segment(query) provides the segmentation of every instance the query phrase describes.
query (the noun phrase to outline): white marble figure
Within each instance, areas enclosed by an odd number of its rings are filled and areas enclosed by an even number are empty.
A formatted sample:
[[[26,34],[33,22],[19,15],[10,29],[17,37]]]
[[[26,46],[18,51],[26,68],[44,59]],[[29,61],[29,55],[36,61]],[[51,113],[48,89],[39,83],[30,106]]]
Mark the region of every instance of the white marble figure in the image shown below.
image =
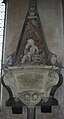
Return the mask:
[[[33,39],[28,39],[27,42],[27,44],[24,51],[24,55],[22,59],[22,62],[20,63],[24,64],[27,59],[29,62],[32,60],[32,56],[34,56],[34,55],[39,53],[39,50],[37,46],[35,46]]]

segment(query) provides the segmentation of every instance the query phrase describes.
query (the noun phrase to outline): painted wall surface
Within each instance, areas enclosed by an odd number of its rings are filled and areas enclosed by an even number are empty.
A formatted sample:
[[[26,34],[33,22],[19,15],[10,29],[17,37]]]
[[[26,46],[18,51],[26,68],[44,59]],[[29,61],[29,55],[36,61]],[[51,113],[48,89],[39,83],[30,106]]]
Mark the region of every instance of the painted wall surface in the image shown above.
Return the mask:
[[[62,62],[64,65],[64,48],[63,31],[63,20],[62,5],[61,0],[38,0],[38,9],[41,21],[42,26],[46,40],[49,50],[54,53],[57,54],[58,58],[58,60]],[[7,5],[6,23],[5,34],[4,41],[5,39],[4,52],[4,59],[6,62],[6,57],[12,53],[16,50],[17,45],[23,25],[28,8],[28,0],[9,0],[8,4]],[[50,114],[41,114],[40,110],[41,109],[37,108],[37,117],[35,118],[39,119],[43,119],[41,118],[46,119],[44,118],[49,119],[47,118],[52,119],[50,118],[55,119],[53,118],[58,119],[63,119],[64,115],[64,84],[56,91],[55,97],[58,99],[59,103],[58,107],[54,107],[52,113]],[[8,94],[6,90],[3,90],[3,106],[5,105],[5,101],[7,98],[8,100]],[[8,119],[10,118],[11,119],[10,115],[12,115],[12,119],[14,118],[15,119],[16,117],[16,116],[14,117],[11,113],[11,111],[10,110],[8,116],[6,112],[6,115]],[[17,117],[20,119],[20,118],[23,119],[24,117],[18,115]],[[62,74],[64,74],[64,70],[62,68]],[[3,119],[5,119],[4,117]],[[4,99],[5,97],[5,100]],[[5,112],[4,113],[5,115]]]

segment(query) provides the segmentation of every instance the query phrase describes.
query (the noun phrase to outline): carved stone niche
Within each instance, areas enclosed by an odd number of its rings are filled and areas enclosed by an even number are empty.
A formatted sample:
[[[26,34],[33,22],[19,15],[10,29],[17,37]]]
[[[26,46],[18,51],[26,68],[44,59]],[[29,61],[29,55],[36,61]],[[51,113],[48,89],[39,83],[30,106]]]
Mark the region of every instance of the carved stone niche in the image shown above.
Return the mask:
[[[15,52],[9,56],[7,58],[6,64],[4,65],[4,69],[5,75],[2,81],[3,84],[8,91],[9,93],[9,98],[7,102],[6,100],[6,105],[8,106],[17,107],[15,108],[20,107],[22,108],[24,105],[28,107],[28,113],[29,113],[27,118],[30,119],[34,119],[34,112],[35,106],[40,105],[43,110],[44,105],[47,109],[47,107],[51,107],[53,105],[57,105],[58,103],[58,101],[54,98],[54,94],[56,90],[62,83],[63,78],[60,72],[62,67],[60,63],[57,60],[57,56],[49,51],[48,47],[47,46],[44,34],[42,29],[41,24],[40,18],[37,9],[37,1],[35,0],[29,0],[29,8],[26,17],[23,27],[18,44],[17,48]],[[47,111],[44,108],[45,112]],[[32,114],[33,116],[30,115]]]

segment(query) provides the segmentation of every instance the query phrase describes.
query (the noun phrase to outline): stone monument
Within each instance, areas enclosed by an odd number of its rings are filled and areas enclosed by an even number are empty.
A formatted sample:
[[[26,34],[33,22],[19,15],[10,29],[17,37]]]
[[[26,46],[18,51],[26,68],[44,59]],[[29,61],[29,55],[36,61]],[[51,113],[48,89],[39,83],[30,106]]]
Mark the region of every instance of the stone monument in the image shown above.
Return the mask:
[[[7,57],[6,63],[3,65],[4,75],[2,78],[2,83],[7,90],[9,94],[9,98],[6,102],[6,103],[7,106],[11,106],[15,108],[17,108],[18,107],[22,109],[24,105],[25,106],[27,107],[27,119],[35,119],[35,114],[36,106],[41,106],[41,109],[43,113],[43,107],[45,112],[46,112],[46,108],[52,108],[53,105],[58,105],[58,102],[54,97],[55,92],[60,85],[62,84],[63,78],[60,72],[62,66],[60,62],[58,62],[57,57],[57,55],[51,52],[48,47],[46,41],[42,27],[40,17],[37,8],[37,0],[29,0],[29,6],[25,20],[23,27],[18,43],[17,47],[15,52]]]

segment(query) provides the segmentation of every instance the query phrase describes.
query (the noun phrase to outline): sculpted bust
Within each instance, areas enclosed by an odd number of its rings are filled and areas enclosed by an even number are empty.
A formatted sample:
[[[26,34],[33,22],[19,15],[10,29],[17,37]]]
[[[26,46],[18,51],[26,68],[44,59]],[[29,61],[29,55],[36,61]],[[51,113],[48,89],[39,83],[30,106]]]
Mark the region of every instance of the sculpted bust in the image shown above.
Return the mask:
[[[30,62],[31,61],[33,56],[39,53],[39,49],[38,48],[34,43],[33,39],[28,39],[27,44],[24,51],[24,55],[22,59],[22,64],[24,64],[26,60]]]

